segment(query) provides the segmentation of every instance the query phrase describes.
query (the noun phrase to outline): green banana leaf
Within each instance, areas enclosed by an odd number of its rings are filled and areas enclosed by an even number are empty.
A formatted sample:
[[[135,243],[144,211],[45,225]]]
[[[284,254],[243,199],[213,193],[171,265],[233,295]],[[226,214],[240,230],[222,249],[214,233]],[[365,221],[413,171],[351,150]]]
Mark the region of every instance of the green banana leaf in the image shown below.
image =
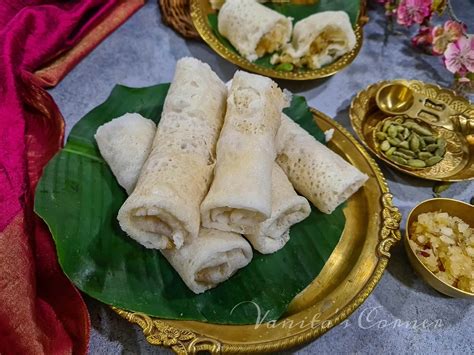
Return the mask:
[[[351,22],[354,27],[358,20],[360,9],[360,0],[318,0],[315,4],[307,5],[302,5],[287,3],[278,4],[274,3],[265,3],[264,5],[288,17],[293,18],[293,24],[315,13],[326,11],[345,11],[349,16]],[[214,34],[225,47],[237,54],[239,53],[232,44],[223,36],[218,32],[218,21],[216,12],[208,15],[208,22]],[[293,71],[293,65],[274,65],[269,62],[273,54],[268,54],[258,59],[254,63],[263,67],[286,71]],[[308,70],[304,68],[294,69],[300,71],[305,71]]]
[[[325,215],[314,209],[308,219],[291,228],[291,239],[283,249],[271,255],[262,255],[256,252],[251,263],[227,281],[215,288],[197,296],[187,288],[178,275],[158,251],[144,248],[122,232],[116,219],[117,212],[126,198],[126,193],[118,184],[109,168],[100,155],[93,136],[100,125],[127,112],[137,112],[158,123],[169,83],[145,88],[132,88],[116,86],[107,100],[80,120],[71,131],[67,144],[48,164],[36,191],[35,210],[47,223],[55,241],[60,264],[65,273],[79,289],[106,304],[163,318],[194,320],[216,323],[239,324],[251,324],[257,321],[257,304],[265,321],[276,320],[284,313],[290,301],[317,276],[338,242],[345,225],[345,219],[341,206],[332,215]],[[304,98],[295,96],[291,107],[286,109],[287,114],[321,140],[325,136],[313,122]]]

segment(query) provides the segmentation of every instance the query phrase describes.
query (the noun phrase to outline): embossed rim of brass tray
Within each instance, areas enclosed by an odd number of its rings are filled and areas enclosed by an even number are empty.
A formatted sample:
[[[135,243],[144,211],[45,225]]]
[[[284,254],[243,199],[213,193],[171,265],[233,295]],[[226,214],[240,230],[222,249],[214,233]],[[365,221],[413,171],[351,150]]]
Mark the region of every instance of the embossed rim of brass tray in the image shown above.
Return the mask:
[[[176,352],[183,354],[204,350],[214,353],[224,352],[229,353],[241,352],[245,353],[277,351],[302,344],[320,336],[347,318],[359,307],[374,289],[380,279],[390,257],[390,247],[402,238],[399,229],[401,218],[399,210],[392,205],[392,196],[389,192],[385,179],[378,166],[368,153],[349,132],[332,119],[313,108],[312,112],[316,122],[322,130],[335,129],[334,136],[328,146],[368,175],[369,179],[362,189],[350,198],[344,211],[346,218],[346,225],[340,241],[318,277],[291,302],[285,316],[276,323],[275,328],[269,328],[264,323],[256,330],[254,325],[222,325],[191,321],[168,320],[153,318],[143,314],[130,312],[112,307],[114,311],[129,321],[137,324],[142,328],[147,341],[152,344],[170,347]],[[290,329],[289,321],[299,324],[303,321],[303,329],[298,325]]]
[[[439,127],[431,126],[437,133],[442,132],[448,142],[447,152],[443,161],[430,167],[418,169],[412,169],[393,163],[382,154],[377,147],[373,137],[372,130],[376,123],[388,115],[381,112],[376,106],[375,97],[379,88],[386,84],[398,82],[408,86],[413,90],[423,94],[432,99],[441,101],[457,112],[474,119],[474,105],[464,98],[457,95],[452,91],[439,86],[415,80],[398,79],[391,81],[383,81],[372,84],[357,94],[352,101],[349,113],[352,126],[358,137],[367,148],[380,159],[392,167],[404,173],[417,177],[429,180],[450,182],[470,180],[474,179],[474,144],[469,144],[465,137]],[[462,146],[456,147],[448,136],[451,134],[456,139],[462,142]]]
[[[191,16],[196,29],[204,41],[218,54],[223,58],[242,68],[251,72],[274,78],[290,80],[310,80],[322,78],[330,76],[338,72],[348,66],[357,56],[362,46],[363,38],[363,32],[362,28],[367,19],[364,14],[365,12],[365,1],[361,1],[361,5],[359,18],[354,30],[356,37],[356,44],[353,50],[347,53],[334,62],[319,69],[296,72],[291,72],[279,71],[272,68],[266,68],[251,62],[224,46],[213,32],[212,28],[209,26],[207,16],[214,11],[210,6],[209,0],[190,0],[191,10]]]

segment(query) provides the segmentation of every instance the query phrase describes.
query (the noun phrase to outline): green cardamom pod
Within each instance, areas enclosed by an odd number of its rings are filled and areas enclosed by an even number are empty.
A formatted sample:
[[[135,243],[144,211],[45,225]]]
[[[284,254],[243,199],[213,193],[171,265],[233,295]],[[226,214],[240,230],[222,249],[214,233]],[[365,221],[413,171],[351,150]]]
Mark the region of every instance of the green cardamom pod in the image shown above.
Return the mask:
[[[432,132],[428,129],[417,124],[415,124],[411,126],[412,130],[419,134],[423,136],[432,136]]]
[[[388,157],[392,156],[392,154],[396,151],[396,147],[391,147],[390,149],[385,152],[385,155]]]
[[[436,143],[438,146],[438,147],[442,148],[446,148],[446,144],[447,144],[446,140],[443,138],[437,138]]]
[[[437,197],[440,193],[445,191],[453,184],[450,182],[437,182],[433,187],[433,191]]]
[[[404,128],[403,135],[403,140],[407,140],[408,139],[410,135],[410,131],[406,128]]]
[[[388,140],[384,140],[380,145],[380,149],[383,151],[386,151],[390,149],[391,147],[390,142],[389,144]]]
[[[427,152],[419,152],[418,154],[418,158],[422,160],[426,160],[431,158],[433,155],[431,153]]]
[[[423,160],[417,159],[412,159],[408,160],[408,165],[412,167],[419,168],[427,167],[425,166],[427,165]]]
[[[430,144],[428,145],[423,149],[429,152],[433,152],[437,150],[438,149],[438,145],[436,144]]]
[[[394,155],[393,155],[389,157],[389,159],[398,164],[405,165],[407,165],[408,161],[405,159],[401,157]]]
[[[427,145],[425,141],[422,137],[418,136],[417,136],[420,142],[420,150],[424,150],[426,146]]]
[[[437,143],[436,137],[430,136],[425,136],[427,137],[423,137],[424,141],[429,144],[436,143]]]
[[[445,147],[438,147],[435,151],[434,153],[436,156],[443,157],[445,155],[446,151]]]
[[[419,151],[420,147],[420,140],[417,135],[412,135],[412,137],[409,144],[410,145],[410,149],[415,152]]]
[[[410,150],[403,148],[399,148],[398,151],[402,152],[402,153],[410,156],[411,157],[415,157],[416,155],[416,153]]]
[[[410,149],[410,146],[408,141],[403,141],[399,143],[398,147],[406,149]]]
[[[387,132],[388,136],[392,138],[395,138],[397,136],[398,132],[397,128],[393,125],[392,125],[388,128]]]
[[[389,143],[393,146],[397,146],[402,142],[397,138],[388,137],[387,139]]]
[[[387,132],[388,128],[392,125],[392,122],[389,120],[388,120],[384,122],[382,130],[384,133]]]
[[[426,160],[426,165],[431,166],[436,164],[440,162],[443,158],[439,156],[436,155]]]
[[[407,160],[414,158],[410,156],[403,153],[399,151],[395,151],[393,154],[393,156],[397,156],[403,158]]]

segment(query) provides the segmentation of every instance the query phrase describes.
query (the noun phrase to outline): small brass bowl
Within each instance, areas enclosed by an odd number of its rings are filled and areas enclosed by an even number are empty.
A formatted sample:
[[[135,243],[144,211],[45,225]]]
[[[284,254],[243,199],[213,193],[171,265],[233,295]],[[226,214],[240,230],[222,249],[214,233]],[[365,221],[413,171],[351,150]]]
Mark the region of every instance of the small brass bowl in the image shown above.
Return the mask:
[[[415,100],[413,92],[409,87],[401,83],[390,83],[381,87],[377,93],[375,99],[378,106],[382,111],[388,114],[397,115],[406,113],[409,109],[413,107]]]
[[[410,225],[417,220],[418,215],[429,212],[436,212],[441,211],[460,218],[472,227],[474,226],[474,206],[464,202],[447,198],[433,198],[422,202],[412,209],[407,219],[404,243],[408,258],[412,266],[415,270],[428,284],[441,293],[454,298],[465,298],[474,299],[474,293],[461,290],[442,281],[423,264],[409,244],[410,234]]]

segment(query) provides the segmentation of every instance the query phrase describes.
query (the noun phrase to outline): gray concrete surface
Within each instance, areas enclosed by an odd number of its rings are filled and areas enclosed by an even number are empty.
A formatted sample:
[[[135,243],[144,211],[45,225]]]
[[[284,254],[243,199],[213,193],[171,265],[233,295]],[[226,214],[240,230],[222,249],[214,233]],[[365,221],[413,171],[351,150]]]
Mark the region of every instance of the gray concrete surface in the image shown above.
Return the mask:
[[[365,303],[344,323],[313,342],[293,351],[298,354],[321,353],[447,353],[473,353],[473,336],[474,310],[472,301],[443,297],[428,286],[412,271],[402,246],[398,245],[394,249],[388,268],[378,286]],[[68,132],[83,115],[106,99],[115,84],[141,87],[171,81],[176,60],[183,56],[194,56],[209,63],[223,80],[229,80],[236,68],[216,55],[203,43],[185,40],[162,24],[156,1],[151,1],[78,65],[51,93],[58,104],[66,120]],[[386,46],[382,45],[384,34],[384,19],[379,10],[369,12],[372,21],[365,27],[364,45],[360,54],[351,66],[331,78],[319,81],[302,83],[282,82],[282,86],[305,96],[310,104],[349,128],[348,108],[354,95],[369,84],[384,79],[402,78],[423,80],[446,86],[451,85],[451,76],[442,66],[439,58],[424,55],[409,47],[407,32],[391,38]],[[86,297],[92,319],[91,354],[145,354],[170,352],[163,348],[149,345],[138,328],[115,315],[108,307]],[[419,201],[432,197],[432,183],[409,177],[384,167],[384,172],[395,198],[394,202],[405,215]],[[442,195],[468,201],[474,194],[474,183],[457,183]],[[474,0],[455,1],[459,16],[468,21],[473,32]]]

